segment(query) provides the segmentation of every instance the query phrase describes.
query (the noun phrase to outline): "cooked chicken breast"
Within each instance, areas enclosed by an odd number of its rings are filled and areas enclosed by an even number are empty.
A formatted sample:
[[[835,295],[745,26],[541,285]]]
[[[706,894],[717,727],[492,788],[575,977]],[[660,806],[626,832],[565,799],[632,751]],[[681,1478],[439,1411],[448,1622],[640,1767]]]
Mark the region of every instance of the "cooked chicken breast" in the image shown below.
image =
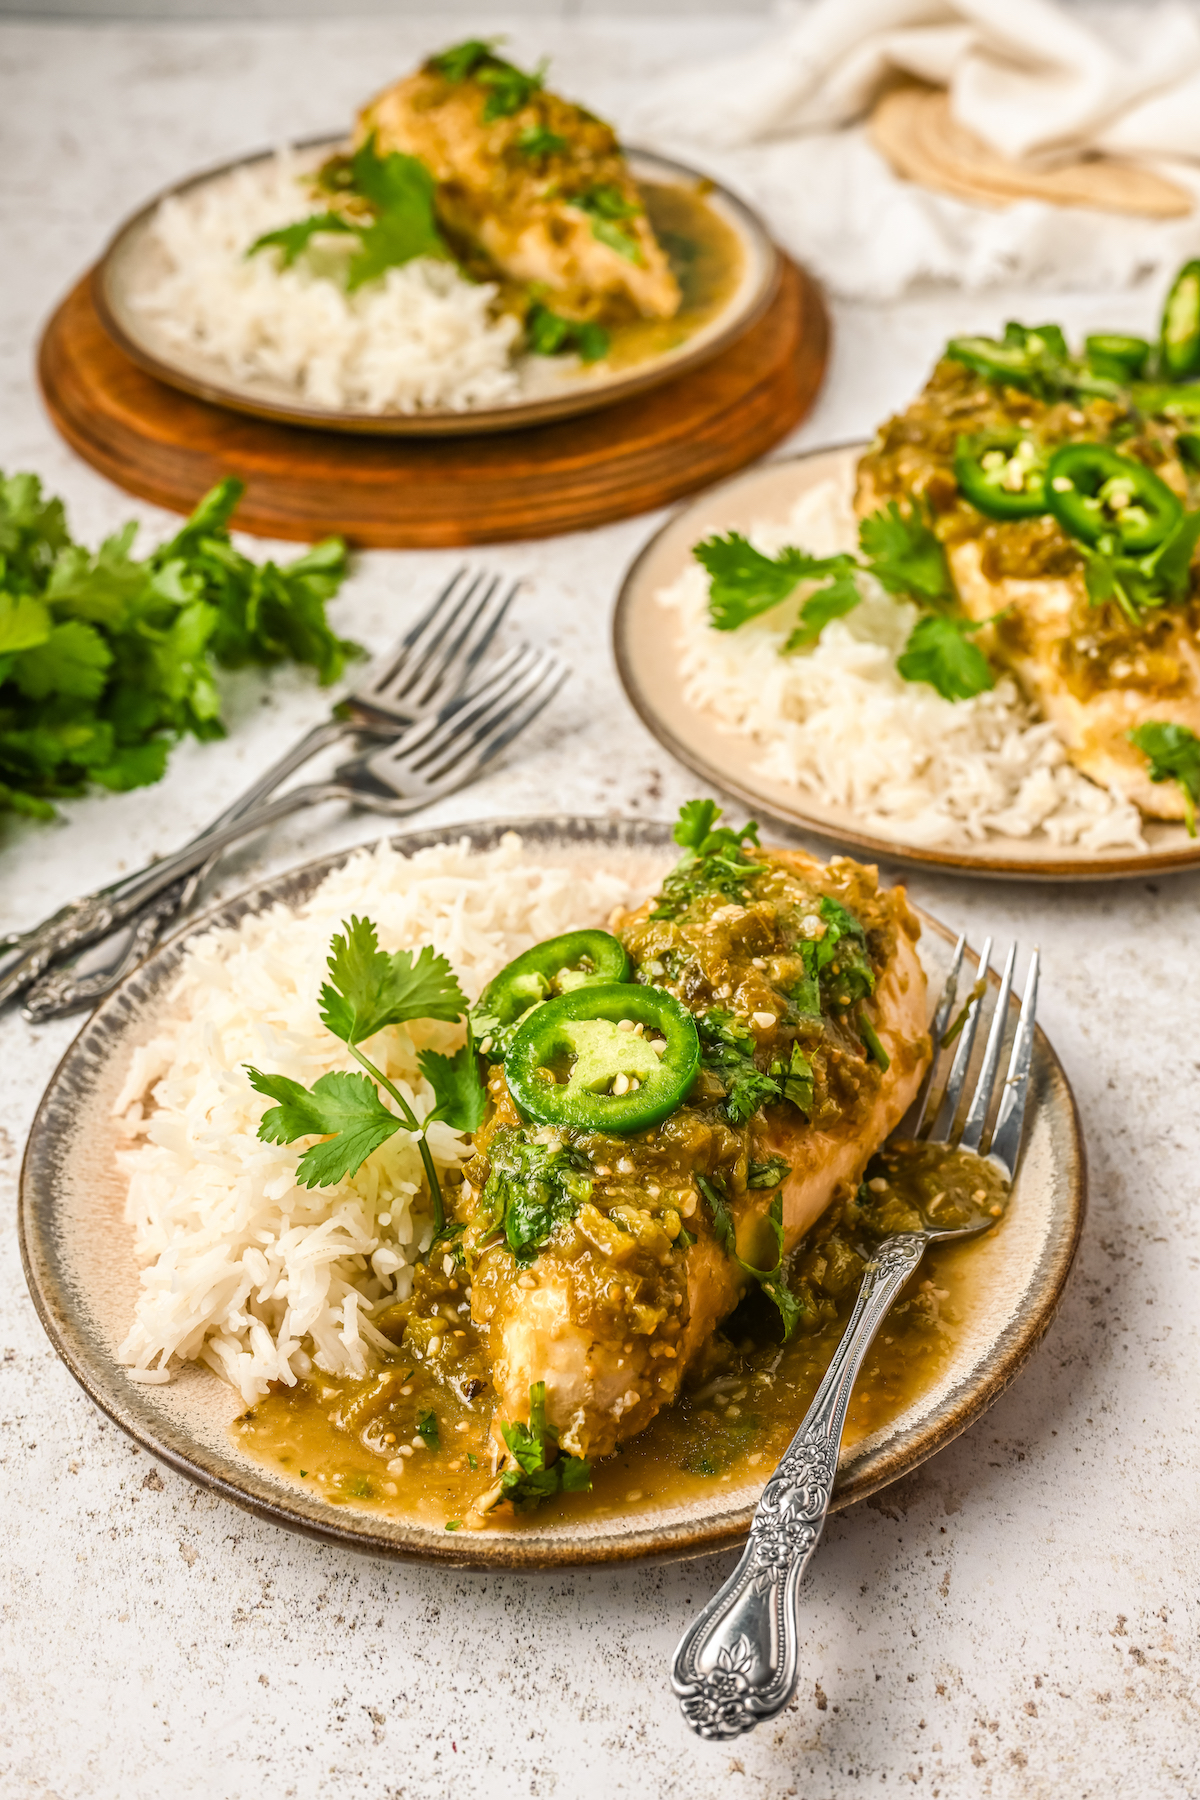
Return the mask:
[[[1004,615],[978,639],[993,661],[1011,670],[1025,694],[1054,725],[1071,762],[1090,778],[1125,795],[1150,818],[1180,819],[1186,810],[1178,784],[1150,782],[1145,757],[1127,739],[1131,729],[1150,720],[1175,721],[1200,734],[1200,608],[1195,600],[1150,613],[1135,627],[1113,605],[1093,606],[1088,599],[1079,551],[1049,516],[1007,523],[985,520],[959,496],[952,460],[959,434],[1016,425],[1050,446],[1075,439],[1107,439],[1118,409],[1109,401],[1049,404],[1010,390],[998,395],[959,364],[941,362],[923,393],[905,412],[886,424],[859,467],[855,510],[863,517],[894,499],[917,497],[931,506],[965,613],[980,622]],[[1147,430],[1145,454],[1162,478],[1186,501],[1185,471],[1170,450],[1174,427],[1156,421]],[[1140,440],[1129,439],[1126,447],[1136,454]]]
[[[780,1254],[768,1216],[774,1188],[748,1185],[773,1157],[788,1167],[781,1191],[785,1250],[791,1250],[837,1196],[856,1187],[867,1161],[908,1109],[929,1058],[924,977],[915,949],[919,928],[900,888],[878,893],[873,872],[838,858],[828,868],[798,851],[763,855],[764,876],[743,903],[703,895],[670,923],[660,922],[652,902],[624,920],[619,930],[635,964],[705,1019],[723,1005],[724,1017],[750,1021],[758,1042],[756,1063],[766,1069],[801,1033],[815,1076],[809,1117],[786,1099],[732,1125],[728,1119],[729,1076],[704,1068],[686,1105],[663,1124],[630,1140],[601,1139],[591,1148],[596,1194],[527,1266],[521,1267],[501,1241],[483,1249],[473,1275],[473,1317],[488,1330],[499,1423],[527,1417],[531,1384],[545,1382],[547,1415],[571,1454],[603,1457],[667,1406],[750,1280],[719,1239],[698,1176],[724,1189],[739,1259],[768,1270]],[[838,897],[866,923],[875,973],[870,1015],[890,1066],[881,1070],[846,1018],[830,1015],[787,1027],[781,994],[796,977],[795,941],[801,908],[817,923],[821,896]],[[493,1077],[493,1116],[479,1138],[486,1152],[490,1134],[519,1120],[500,1076]]]
[[[542,289],[547,305],[565,316],[613,324],[632,317],[670,318],[678,311],[681,295],[612,129],[577,106],[536,87],[513,113],[486,119],[490,89],[474,76],[452,81],[431,64],[383,91],[361,111],[357,140],[374,135],[380,152],[397,151],[422,158],[438,183],[436,205],[447,235],[512,281]]]

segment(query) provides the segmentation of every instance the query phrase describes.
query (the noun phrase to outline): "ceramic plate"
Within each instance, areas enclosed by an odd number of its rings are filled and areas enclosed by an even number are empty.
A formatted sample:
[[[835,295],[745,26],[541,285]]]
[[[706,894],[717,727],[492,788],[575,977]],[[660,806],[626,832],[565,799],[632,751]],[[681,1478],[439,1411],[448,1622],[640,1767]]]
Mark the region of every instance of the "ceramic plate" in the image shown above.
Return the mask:
[[[996,835],[971,848],[936,848],[879,835],[843,810],[826,807],[800,789],[764,775],[756,768],[762,753],[752,737],[723,726],[709,709],[692,706],[681,693],[677,613],[658,604],[655,596],[691,565],[691,547],[712,533],[747,532],[757,523],[786,519],[799,498],[810,488],[830,478],[850,484],[866,444],[854,444],[764,464],[713,488],[678,511],[644,549],[625,577],[614,616],[614,647],[619,673],[628,697],[646,725],[670,753],[710,783],[741,799],[752,809],[875,857],[997,878],[1110,879],[1200,866],[1200,841],[1189,838],[1182,823],[1145,822],[1146,849],[1085,850],[1056,845],[1047,837],[1016,838]]]
[[[454,1535],[347,1503],[333,1506],[245,1455],[228,1434],[242,1401],[205,1367],[190,1365],[167,1386],[138,1385],[114,1359],[131,1317],[138,1284],[114,1153],[116,1137],[110,1111],[134,1046],[153,1035],[189,936],[213,924],[229,925],[278,901],[296,903],[310,894],[347,853],[305,865],[231,901],[164,946],[93,1015],[64,1057],[40,1105],[27,1149],[21,1181],[20,1230],[26,1274],[40,1317],[57,1351],[89,1395],[134,1439],[177,1471],[263,1518],[324,1540],[374,1554],[464,1566],[537,1567],[695,1554],[733,1545],[744,1536],[762,1484],[746,1482],[683,1504],[635,1503],[605,1517],[539,1525],[536,1513],[508,1528]],[[997,1234],[972,1246],[972,1304],[936,1385],[883,1430],[843,1451],[833,1505],[842,1508],[905,1474],[969,1426],[1015,1376],[1053,1318],[1072,1260],[1086,1205],[1084,1153],[1071,1091],[1054,1051],[1038,1032],[1024,1150],[1010,1209]],[[641,822],[541,819],[452,828],[484,850],[510,828],[522,833],[531,861],[613,868],[649,890],[675,858],[668,826]],[[927,918],[921,951],[931,978],[931,1002],[950,957],[950,933]],[[405,850],[443,841],[445,834],[419,833],[393,840]]]
[[[523,393],[511,403],[463,412],[434,408],[414,414],[335,409],[305,400],[291,384],[261,376],[239,378],[220,360],[199,350],[178,347],[141,303],[169,271],[169,264],[151,229],[161,200],[216,185],[274,155],[270,151],[207,171],[158,195],[118,230],[93,275],[93,296],[102,324],[121,350],[158,379],[210,402],[277,422],[348,432],[399,435],[447,435],[511,429],[588,412],[680,375],[717,355],[757,321],[775,294],[780,275],[779,255],[758,218],[729,192],[683,166],[637,150],[626,152],[656,227],[686,238],[689,218],[709,240],[699,255],[673,259],[685,291],[685,306],[675,320],[649,328],[645,324],[616,328],[609,357],[590,369],[574,362],[562,369],[551,359],[526,359],[522,366]],[[314,166],[345,145],[342,139],[320,139],[297,147],[297,158]]]

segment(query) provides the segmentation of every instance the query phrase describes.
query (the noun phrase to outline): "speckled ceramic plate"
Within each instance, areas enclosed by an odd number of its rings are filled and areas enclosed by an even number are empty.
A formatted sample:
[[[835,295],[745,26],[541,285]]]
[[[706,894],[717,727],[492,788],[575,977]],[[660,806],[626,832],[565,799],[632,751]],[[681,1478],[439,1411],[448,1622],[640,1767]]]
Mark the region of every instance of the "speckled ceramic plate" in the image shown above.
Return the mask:
[[[657,604],[656,595],[691,565],[691,547],[713,533],[746,532],[761,521],[784,521],[805,491],[830,478],[851,486],[857,462],[867,445],[852,444],[761,465],[712,489],[682,507],[648,543],[627,574],[617,602],[613,626],[616,662],[626,693],[645,724],[669,752],[708,782],[741,799],[753,810],[874,857],[986,877],[1094,881],[1181,870],[1200,865],[1200,840],[1190,839],[1183,824],[1145,823],[1146,850],[1088,850],[1059,846],[1043,835],[1021,838],[996,835],[971,848],[926,846],[882,836],[847,809],[826,807],[802,790],[765,775],[756,767],[763,753],[752,737],[723,726],[711,710],[685,701],[678,672],[680,649],[677,612]]]
[[[744,1482],[685,1504],[636,1504],[604,1517],[540,1525],[536,1514],[507,1528],[456,1535],[346,1503],[331,1505],[240,1451],[228,1434],[241,1400],[203,1366],[189,1366],[167,1386],[138,1385],[115,1360],[133,1310],[138,1284],[114,1154],[116,1137],[110,1110],[134,1046],[152,1036],[189,936],[213,924],[229,925],[278,901],[296,903],[308,896],[347,853],[308,864],[240,896],[164,946],[93,1015],[64,1057],[38,1109],[20,1180],[20,1232],[25,1271],[39,1315],[57,1351],[88,1394],[134,1439],[177,1471],[263,1518],[323,1540],[381,1555],[461,1566],[537,1567],[695,1554],[733,1545],[743,1538],[762,1484]],[[833,1505],[842,1508],[904,1475],[968,1427],[1017,1374],[1054,1316],[1075,1250],[1086,1204],[1084,1152],[1071,1090],[1052,1048],[1038,1031],[1024,1151],[1009,1212],[997,1233],[973,1245],[972,1302],[936,1384],[884,1429],[843,1451]],[[520,831],[534,862],[611,867],[649,891],[675,858],[668,826],[650,823],[540,818],[452,828],[486,850],[508,829]],[[950,957],[950,933],[926,918],[921,952],[935,993]],[[394,840],[407,850],[443,841],[448,834],[426,832]]]
[[[775,294],[780,275],[779,255],[758,217],[731,193],[686,167],[642,151],[626,151],[632,173],[646,194],[648,209],[660,228],[673,207],[699,207],[712,240],[711,253],[678,265],[681,281],[695,290],[676,319],[659,329],[662,345],[634,360],[623,360],[631,347],[615,332],[612,357],[589,368],[571,360],[564,368],[545,358],[522,359],[522,391],[509,403],[460,411],[433,407],[409,414],[328,407],[306,399],[291,383],[263,375],[239,377],[220,359],[199,348],[180,344],[145,307],[145,300],[169,272],[170,265],[153,232],[154,216],[162,200],[217,186],[275,154],[267,151],[202,173],[158,195],[117,230],[93,276],[93,298],[102,323],[118,347],[151,375],[201,399],[267,420],[328,430],[381,435],[457,435],[513,429],[590,412],[696,368],[729,346],[760,318]],[[296,155],[314,166],[345,145],[341,138],[321,138],[296,146]]]

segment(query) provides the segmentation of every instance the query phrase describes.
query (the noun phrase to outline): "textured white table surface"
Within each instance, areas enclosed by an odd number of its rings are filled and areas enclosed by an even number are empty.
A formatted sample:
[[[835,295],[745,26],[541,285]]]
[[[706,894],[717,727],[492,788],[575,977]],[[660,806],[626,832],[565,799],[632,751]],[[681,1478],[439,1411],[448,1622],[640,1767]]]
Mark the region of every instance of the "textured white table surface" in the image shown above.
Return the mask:
[[[155,1465],[94,1409],[50,1351],[25,1290],[12,1221],[19,1156],[37,1100],[74,1026],[31,1029],[10,1011],[0,1023],[0,1171],[5,1195],[0,1317],[0,1793],[5,1800],[299,1797],[664,1796],[828,1797],[874,1791],[953,1796],[1195,1796],[1200,1790],[1197,1702],[1197,1071],[1200,1067],[1200,877],[1070,889],[917,878],[911,891],[944,919],[1045,947],[1042,1017],[1079,1095],[1091,1167],[1091,1213],[1073,1281],[1045,1345],[1015,1386],[972,1431],[892,1491],[833,1519],[803,1597],[803,1679],[784,1718],[733,1748],[704,1746],[681,1725],[666,1682],[671,1649],[690,1615],[729,1569],[729,1559],[529,1578],[462,1576],[370,1563],[260,1524]],[[33,468],[68,499],[76,534],[90,541],[135,513],[157,534],[170,522],[105,484],[55,439],[31,380],[34,337],[48,310],[128,209],[184,171],[281,137],[334,125],[428,41],[383,20],[353,27],[0,28],[5,181],[0,192],[0,468]],[[697,785],[646,735],[618,689],[607,631],[621,571],[659,521],[649,516],[594,533],[488,552],[495,567],[530,576],[519,627],[570,657],[576,675],[540,728],[481,786],[444,803],[424,823],[558,811],[668,818]],[[229,740],[179,749],[160,788],[72,803],[55,825],[0,825],[0,930],[18,926],[183,839],[327,702],[287,674],[228,682]],[[993,329],[1009,312],[1144,329],[1154,297],[939,295],[882,311],[840,306],[829,382],[797,446],[860,436],[911,392],[950,328]],[[682,53],[739,41],[736,25],[655,27],[619,23],[517,29],[516,53],[554,52],[561,82],[618,116],[638,80]],[[335,610],[340,627],[380,646],[458,558],[400,553],[365,556]],[[329,809],[254,845],[227,868],[225,891],[313,853],[373,836],[369,823]]]

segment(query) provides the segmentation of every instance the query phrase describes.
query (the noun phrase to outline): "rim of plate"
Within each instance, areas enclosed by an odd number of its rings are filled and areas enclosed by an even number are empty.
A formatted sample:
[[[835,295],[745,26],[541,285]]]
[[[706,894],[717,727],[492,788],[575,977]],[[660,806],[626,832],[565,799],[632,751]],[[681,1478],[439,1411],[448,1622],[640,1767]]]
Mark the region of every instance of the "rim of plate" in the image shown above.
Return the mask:
[[[276,148],[262,150],[212,166],[158,192],[117,228],[91,273],[92,300],[103,328],[119,349],[143,370],[169,386],[220,407],[263,420],[310,429],[379,436],[454,436],[515,430],[590,413],[696,369],[730,347],[759,321],[778,292],[782,270],[781,256],[761,219],[746,203],[720,183],[686,165],[635,146],[622,147],[635,174],[657,172],[679,185],[700,186],[739,237],[747,263],[745,277],[728,303],[729,317],[700,328],[694,341],[589,387],[584,385],[504,406],[458,412],[443,408],[410,415],[329,408],[257,395],[214,365],[211,375],[183,368],[137,334],[117,287],[121,262],[134,253],[160,203],[276,156]],[[320,134],[289,146],[300,153],[346,144],[346,134]]]
[[[532,1569],[639,1560],[675,1560],[735,1547],[745,1538],[760,1489],[744,1488],[706,1512],[655,1524],[654,1509],[615,1520],[583,1535],[530,1524],[517,1532],[450,1535],[410,1520],[318,1502],[257,1462],[238,1455],[222,1423],[219,1448],[199,1441],[170,1400],[175,1384],[149,1386],[130,1381],[82,1295],[72,1297],[71,1228],[65,1197],[73,1130],[86,1136],[83,1112],[105,1070],[144,1030],[190,939],[279,901],[296,905],[362,845],[300,864],[210,909],[164,943],[96,1009],[62,1057],[36,1111],[21,1168],[18,1227],[23,1269],[39,1318],[61,1360],[91,1399],[141,1447],[188,1479],[261,1519],[323,1542],[391,1559],[465,1568]],[[894,1423],[854,1449],[838,1476],[831,1511],[851,1505],[912,1471],[974,1423],[1018,1375],[1056,1316],[1086,1214],[1086,1155],[1074,1096],[1056,1053],[1038,1027],[1026,1145],[1036,1116],[1061,1142],[1044,1174],[1051,1193],[1037,1245],[1019,1253],[1022,1287],[1019,1305],[1001,1318],[968,1372],[959,1374],[937,1405],[902,1430]],[[508,831],[518,831],[536,854],[588,850],[669,857],[674,850],[669,824],[565,815],[469,823],[396,836],[386,841],[407,852],[468,837],[474,849],[490,849]],[[935,919],[917,909],[924,929],[949,948],[955,936]],[[218,1378],[205,1368],[197,1373],[213,1386],[199,1390],[202,1402],[225,1392]],[[1013,995],[1009,1019],[1015,1022],[1020,1001]]]
[[[802,471],[859,455],[869,447],[867,441],[855,440],[761,462],[677,506],[629,565],[617,597],[612,628],[615,662],[627,698],[648,730],[673,757],[710,784],[778,822],[902,866],[931,867],[980,878],[1049,881],[1109,881],[1162,873],[1185,872],[1200,866],[1200,839],[1188,839],[1183,824],[1145,821],[1153,840],[1145,851],[1057,852],[1040,857],[1019,854],[1019,839],[991,840],[1005,844],[1005,849],[930,848],[880,836],[817,810],[799,797],[793,805],[782,785],[756,782],[750,764],[757,754],[751,738],[721,725],[712,716],[678,698],[673,705],[684,723],[668,719],[655,690],[673,685],[662,673],[663,645],[639,656],[639,634],[646,631],[644,610],[654,605],[654,590],[674,577],[655,570],[654,564],[671,560],[690,518],[702,517],[705,523],[694,528],[700,535],[737,526],[735,521],[719,522],[722,509],[788,469]],[[733,757],[721,759],[721,745],[730,744]]]

